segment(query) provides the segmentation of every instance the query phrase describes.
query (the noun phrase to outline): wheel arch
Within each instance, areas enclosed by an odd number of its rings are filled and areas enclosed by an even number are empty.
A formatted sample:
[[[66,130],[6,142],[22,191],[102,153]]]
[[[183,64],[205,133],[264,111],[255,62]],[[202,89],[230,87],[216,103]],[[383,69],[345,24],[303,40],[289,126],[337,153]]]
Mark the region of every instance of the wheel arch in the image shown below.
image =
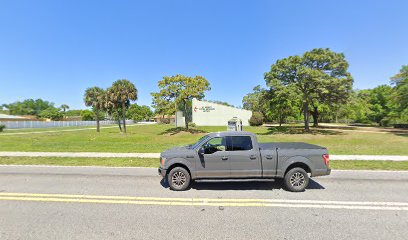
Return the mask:
[[[178,162],[174,162],[176,163],[171,164],[168,168],[166,172],[166,177],[170,171],[176,167],[181,167],[187,170],[190,175],[191,179],[192,178],[192,174],[190,169],[188,168],[186,164]]]
[[[310,161],[310,160],[305,157],[301,156],[296,156],[289,159],[288,160],[285,165],[285,167],[283,173],[284,173],[283,176],[290,170],[294,168],[299,167],[303,169],[308,173],[312,174],[312,165]]]

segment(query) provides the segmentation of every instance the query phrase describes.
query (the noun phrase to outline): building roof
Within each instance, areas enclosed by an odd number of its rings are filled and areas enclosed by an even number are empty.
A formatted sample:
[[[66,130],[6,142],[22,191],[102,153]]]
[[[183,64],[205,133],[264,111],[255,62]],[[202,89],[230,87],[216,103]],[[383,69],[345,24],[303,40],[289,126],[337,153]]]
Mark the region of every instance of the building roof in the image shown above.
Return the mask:
[[[0,119],[26,119],[25,117],[17,116],[13,115],[3,114],[0,113]]]

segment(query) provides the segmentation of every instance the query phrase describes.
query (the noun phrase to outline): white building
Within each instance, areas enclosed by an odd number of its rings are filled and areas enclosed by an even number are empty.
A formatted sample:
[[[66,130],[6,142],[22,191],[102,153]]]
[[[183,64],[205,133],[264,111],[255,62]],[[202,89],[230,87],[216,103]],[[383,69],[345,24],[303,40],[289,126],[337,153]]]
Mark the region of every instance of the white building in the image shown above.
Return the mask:
[[[199,126],[226,126],[229,120],[235,117],[241,119],[244,126],[249,126],[249,120],[252,115],[252,111],[227,106],[210,102],[204,101],[200,101],[196,99],[192,99],[192,122]]]

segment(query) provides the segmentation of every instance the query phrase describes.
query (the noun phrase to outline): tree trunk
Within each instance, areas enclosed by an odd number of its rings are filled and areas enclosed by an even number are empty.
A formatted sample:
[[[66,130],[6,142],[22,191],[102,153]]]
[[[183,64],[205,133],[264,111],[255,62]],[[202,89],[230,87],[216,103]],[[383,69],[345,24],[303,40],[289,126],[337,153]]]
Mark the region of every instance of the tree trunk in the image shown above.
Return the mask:
[[[120,117],[119,112],[117,107],[116,110],[118,124],[120,131],[121,133],[122,131],[121,122],[120,121]]]
[[[312,107],[314,108],[312,112],[313,120],[313,127],[318,127],[318,116],[319,118],[318,108],[316,107]]]
[[[123,122],[123,129],[125,134],[126,132],[126,106],[124,101],[122,104],[122,114],[123,120],[122,118]]]
[[[187,108],[186,110],[187,106],[187,103],[184,99],[184,114],[185,122],[185,126],[188,131],[189,128],[188,123],[187,112]],[[177,112],[176,113],[177,115]]]
[[[282,113],[280,110],[279,117],[279,125],[281,128],[282,125],[283,120],[282,122],[282,120],[283,116],[282,118]]]
[[[308,102],[304,100],[303,107],[304,123],[304,127],[305,131],[310,131],[309,124],[309,117]]]
[[[99,115],[99,109],[96,109],[96,118],[97,128],[97,132],[100,132],[100,128]]]

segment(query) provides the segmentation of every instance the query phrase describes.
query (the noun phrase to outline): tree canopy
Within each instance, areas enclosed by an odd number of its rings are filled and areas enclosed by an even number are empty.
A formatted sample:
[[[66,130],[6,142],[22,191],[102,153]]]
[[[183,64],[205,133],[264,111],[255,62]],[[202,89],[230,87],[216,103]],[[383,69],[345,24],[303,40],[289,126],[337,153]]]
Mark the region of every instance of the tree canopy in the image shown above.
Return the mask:
[[[233,105],[228,103],[228,102],[216,100],[205,100],[205,101],[218,104],[230,107],[236,107]]]
[[[133,83],[126,79],[119,79],[113,83],[111,87],[107,91],[107,99],[104,106],[109,105],[116,109],[118,120],[119,122],[119,113],[118,109],[121,107],[122,116],[123,124],[123,130],[126,134],[126,111],[129,106],[131,101],[136,101],[138,98],[138,91]]]
[[[9,112],[9,114],[14,115],[32,115],[39,116],[39,115],[43,110],[50,109],[48,108],[54,109],[54,103],[40,99],[27,99],[23,101],[18,101],[13,103],[7,104],[3,104],[3,107],[7,108]]]
[[[86,106],[91,107],[94,109],[97,123],[97,132],[101,131],[100,130],[99,117],[99,112],[104,109],[105,105],[106,92],[102,88],[96,87],[92,87],[85,90],[84,98],[84,102]]]
[[[126,113],[128,119],[132,119],[135,121],[143,121],[148,120],[154,116],[153,112],[150,108],[150,107],[143,105],[141,106],[137,104],[131,104]]]
[[[394,106],[395,108],[393,112],[393,115],[398,118],[402,121],[408,122],[408,65],[404,65],[403,67],[402,65],[400,72],[395,75],[391,78],[391,82],[394,87],[395,90],[392,95],[392,99],[395,104]]]
[[[329,49],[318,48],[305,53],[301,56],[291,56],[287,58],[281,59],[271,66],[271,70],[265,74],[265,79],[268,86],[282,85],[291,88],[292,91],[301,98],[304,118],[305,130],[309,130],[309,108],[311,105],[317,122],[318,112],[318,104],[325,104],[330,105],[341,102],[346,102],[352,89],[353,79],[348,71],[348,64],[343,53],[334,53]]]
[[[171,107],[172,108],[176,111],[177,106],[182,106],[182,110],[184,114],[185,118],[185,125],[188,130],[188,121],[189,119],[187,115],[189,102],[194,98],[196,98],[200,100],[204,98],[206,91],[210,90],[210,84],[204,77],[200,76],[190,77],[179,74],[174,76],[166,76],[158,82],[158,86],[160,91],[156,93],[152,93],[153,99],[153,106],[158,106],[160,111],[170,112]],[[174,104],[173,108],[170,104],[164,102],[169,102]]]
[[[253,92],[246,95],[244,97],[242,101],[244,109],[253,111],[254,112],[258,112],[262,113],[262,114],[265,119],[270,109],[269,103],[268,90],[264,89],[259,85],[258,85],[253,88]]]

